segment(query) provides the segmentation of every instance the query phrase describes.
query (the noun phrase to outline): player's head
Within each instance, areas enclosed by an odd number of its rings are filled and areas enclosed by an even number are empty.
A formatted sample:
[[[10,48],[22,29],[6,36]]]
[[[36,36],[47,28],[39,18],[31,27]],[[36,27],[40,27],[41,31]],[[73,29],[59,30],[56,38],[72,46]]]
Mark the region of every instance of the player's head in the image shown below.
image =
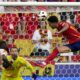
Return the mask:
[[[58,22],[59,22],[57,17],[55,16],[51,16],[48,18],[48,22],[51,28],[56,28],[58,26]]]
[[[14,60],[15,59],[16,59],[18,55],[18,48],[16,47],[12,47],[10,50],[10,54]]]

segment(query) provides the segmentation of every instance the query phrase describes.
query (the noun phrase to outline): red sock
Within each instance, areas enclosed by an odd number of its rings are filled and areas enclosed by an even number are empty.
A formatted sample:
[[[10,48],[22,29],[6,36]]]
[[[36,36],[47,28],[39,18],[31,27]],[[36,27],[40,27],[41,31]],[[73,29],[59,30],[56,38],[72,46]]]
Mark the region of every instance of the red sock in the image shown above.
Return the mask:
[[[50,55],[49,55],[45,61],[47,63],[51,61],[57,56],[59,52],[57,48],[56,47]]]

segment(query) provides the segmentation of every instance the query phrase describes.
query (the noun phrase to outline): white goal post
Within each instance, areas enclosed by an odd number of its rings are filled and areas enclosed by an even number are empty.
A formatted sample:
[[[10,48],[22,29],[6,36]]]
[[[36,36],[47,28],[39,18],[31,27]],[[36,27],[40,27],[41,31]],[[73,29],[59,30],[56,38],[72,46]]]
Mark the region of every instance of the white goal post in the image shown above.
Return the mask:
[[[0,2],[0,6],[80,6],[80,3],[79,2],[75,3],[77,2],[71,2],[73,3],[69,2],[68,3],[66,2],[53,2],[55,3],[51,2]]]

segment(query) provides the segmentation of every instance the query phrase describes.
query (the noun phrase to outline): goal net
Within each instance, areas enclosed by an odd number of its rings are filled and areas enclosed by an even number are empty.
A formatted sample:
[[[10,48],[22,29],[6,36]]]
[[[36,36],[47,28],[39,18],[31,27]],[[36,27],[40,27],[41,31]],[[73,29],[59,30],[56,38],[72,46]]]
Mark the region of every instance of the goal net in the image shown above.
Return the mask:
[[[12,43],[18,47],[20,51],[19,55],[25,58],[27,59],[25,60],[38,61],[44,61],[46,58],[51,52],[54,48],[56,46],[58,46],[66,44],[67,42],[64,37],[60,35],[60,36],[53,35],[52,38],[52,42],[50,50],[50,52],[47,51],[48,49],[45,50],[39,49],[37,48],[35,42],[34,44],[32,39],[34,34],[34,32],[38,29],[39,21],[39,15],[38,17],[39,11],[46,11],[48,15],[46,16],[48,17],[52,15],[58,16],[59,20],[66,21],[74,25],[79,32],[80,30],[80,6],[66,6],[62,5],[60,6],[56,6],[51,4],[51,6],[46,3],[46,6],[43,2],[43,5],[40,4],[38,7],[38,3],[32,3],[32,5],[23,3],[21,3],[25,5],[16,5],[13,3],[12,5],[14,6],[8,5],[6,5],[6,3],[2,5],[0,7],[0,39],[2,39],[9,43],[9,48],[13,47],[12,46]],[[64,53],[64,55],[58,55],[55,59],[55,65],[50,64],[46,67],[44,69],[40,68],[37,66],[35,66],[36,72],[39,76],[37,79],[38,80],[80,80],[80,62],[79,64],[80,58],[80,53],[79,51],[77,52],[68,52],[71,54]],[[23,68],[21,74],[23,74],[23,76],[24,80],[31,80],[31,73],[26,71],[25,68]],[[50,30],[51,34],[53,31],[49,26],[47,22],[47,26],[46,30]],[[41,54],[41,51],[45,51],[43,52]],[[42,47],[43,49],[45,48],[44,47]],[[48,21],[46,20],[45,20],[46,22]],[[12,41],[9,40],[11,39]],[[13,41],[14,38],[14,43]],[[55,30],[54,31],[55,33]]]

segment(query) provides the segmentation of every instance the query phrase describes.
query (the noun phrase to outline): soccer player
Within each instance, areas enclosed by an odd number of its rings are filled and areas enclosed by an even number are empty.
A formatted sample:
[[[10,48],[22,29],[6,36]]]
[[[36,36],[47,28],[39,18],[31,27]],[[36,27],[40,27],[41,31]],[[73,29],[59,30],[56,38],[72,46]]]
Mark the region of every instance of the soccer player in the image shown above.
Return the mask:
[[[11,55],[7,56],[7,58],[4,58],[3,61],[3,67],[1,80],[23,80],[22,76],[21,78],[20,70],[22,67],[26,67],[28,69],[32,72],[32,76],[33,78],[31,79],[35,80],[36,78],[35,72],[34,69],[29,62],[24,59],[23,57],[19,57],[18,54],[18,49],[16,47],[12,47],[14,48],[11,48]]]
[[[51,16],[48,18],[48,22],[50,26],[53,30],[55,27],[58,31],[56,33],[57,35],[62,34],[69,42],[70,43],[59,47],[55,47],[55,48],[51,54],[49,55],[45,61],[45,62],[40,63],[42,64],[36,64],[38,65],[42,66],[41,65],[43,66],[50,62],[51,61],[60,53],[62,53],[66,51],[72,51],[72,52],[80,50],[80,32],[78,32],[74,26],[69,23],[65,21],[63,21],[59,22],[58,18],[55,16]]]

